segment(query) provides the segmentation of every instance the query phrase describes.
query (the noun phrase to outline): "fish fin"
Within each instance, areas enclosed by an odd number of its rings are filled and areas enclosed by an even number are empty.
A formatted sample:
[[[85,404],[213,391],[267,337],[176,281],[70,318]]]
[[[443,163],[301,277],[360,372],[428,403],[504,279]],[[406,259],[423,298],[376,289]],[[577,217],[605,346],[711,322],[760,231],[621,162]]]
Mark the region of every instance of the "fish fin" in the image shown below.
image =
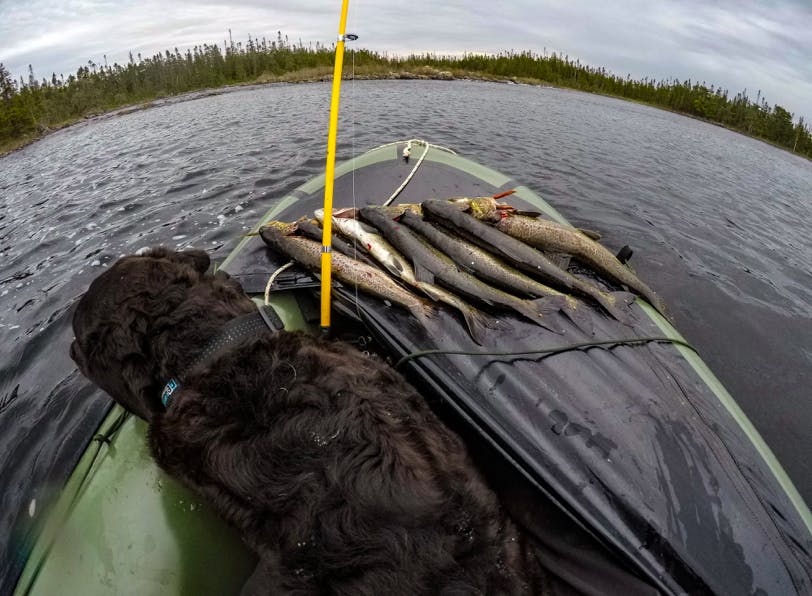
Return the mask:
[[[401,279],[402,272],[402,268],[395,267],[392,263],[382,263],[383,267],[389,274],[398,279]]]
[[[351,208],[344,208],[333,211],[333,217],[343,219],[357,219],[358,215],[358,209],[350,207]],[[323,210],[318,210],[322,212],[322,219],[323,217]]]
[[[592,230],[581,228],[577,228],[579,232],[591,239],[591,240],[596,241],[601,240],[602,236],[599,232]]]
[[[674,322],[672,317],[665,303],[658,295],[654,294],[653,296],[646,297],[649,299],[650,303],[664,318],[670,322]]]
[[[620,291],[605,294],[601,293],[598,301],[601,305],[613,318],[626,325],[633,326],[636,318],[633,314],[631,306],[636,299],[635,295],[629,292]]]
[[[549,320],[551,315],[558,311],[559,307],[548,302],[546,297],[533,300],[522,300],[520,304],[515,307],[518,312],[540,326],[556,334],[563,334],[564,330]]]
[[[417,286],[420,290],[435,302],[441,300],[441,295],[436,289],[436,287],[430,284],[418,281]]]
[[[572,321],[572,323],[587,335],[594,335],[594,323],[589,315],[588,309],[584,308],[581,302],[572,296],[566,295],[555,295],[553,296],[547,296],[545,299],[549,305],[556,307],[563,314]]]
[[[464,319],[470,335],[474,342],[481,346],[484,344],[487,329],[492,328],[489,318],[481,311],[470,306],[466,309],[458,309]]]
[[[632,292],[622,291],[616,291],[611,293],[617,304],[623,308],[624,312],[629,313],[630,324],[637,318],[632,309],[632,305],[636,302],[638,296]],[[665,304],[659,296],[652,292],[642,297],[646,301],[668,320],[671,321]]]
[[[639,282],[633,289],[637,293],[665,318],[671,322],[673,322],[666,304],[660,296],[645,284],[643,282]]]
[[[632,304],[636,301],[636,295],[630,292],[622,291],[617,291],[609,293],[615,300],[618,305],[628,306]]]
[[[533,211],[515,210],[511,212],[513,215],[517,215],[532,218],[537,218],[543,214],[541,212]]]
[[[380,263],[384,268],[387,271],[394,277],[398,279],[402,279],[403,273],[403,266],[397,259],[391,259],[384,263]]]
[[[567,271],[570,263],[571,259],[570,255],[563,253],[558,253],[544,252],[545,257],[554,265],[563,271]]]
[[[435,282],[434,274],[428,269],[419,262],[417,260],[413,260],[414,271],[415,273],[415,278],[420,282],[425,282],[429,284],[434,284]]]
[[[437,311],[434,307],[426,303],[421,300],[419,303],[409,308],[410,313],[414,316],[423,327],[428,329],[432,327],[432,323],[434,322]]]

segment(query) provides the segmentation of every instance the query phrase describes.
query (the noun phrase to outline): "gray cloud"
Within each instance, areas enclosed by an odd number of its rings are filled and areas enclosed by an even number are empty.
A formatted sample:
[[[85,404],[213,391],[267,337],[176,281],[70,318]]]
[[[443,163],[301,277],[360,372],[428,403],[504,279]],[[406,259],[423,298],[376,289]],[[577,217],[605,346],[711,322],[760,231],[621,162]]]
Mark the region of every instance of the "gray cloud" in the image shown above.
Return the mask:
[[[781,104],[797,115],[812,116],[812,8],[807,0],[718,0],[712,3],[699,0],[632,0],[622,1],[520,0],[501,4],[456,0],[439,3],[420,0],[404,3],[365,0],[361,3],[351,2],[348,29],[362,36],[358,44],[374,50],[401,53],[419,52],[458,53],[469,51],[494,52],[507,49],[562,52],[594,66],[602,66],[622,76],[689,79],[721,85],[733,94],[746,88],[752,97],[759,88],[771,103]],[[338,18],[337,4],[331,1],[253,0],[226,3],[221,0],[64,0],[0,0],[0,58],[14,74],[27,76],[27,65],[33,64],[37,77],[49,76],[53,72],[69,74],[89,60],[126,62],[128,50],[147,56],[164,49],[185,48],[204,43],[222,43],[231,27],[235,40],[246,40],[248,35],[273,38],[279,30],[297,40],[329,43],[335,38]]]

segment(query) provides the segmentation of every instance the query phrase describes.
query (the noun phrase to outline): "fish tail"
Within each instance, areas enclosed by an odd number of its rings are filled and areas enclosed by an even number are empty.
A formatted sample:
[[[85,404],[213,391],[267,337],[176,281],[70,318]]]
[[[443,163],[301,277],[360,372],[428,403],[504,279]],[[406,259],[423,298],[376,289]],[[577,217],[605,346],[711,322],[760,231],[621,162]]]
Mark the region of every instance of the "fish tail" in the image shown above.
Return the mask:
[[[633,304],[636,300],[636,295],[630,292],[622,291],[616,291],[609,294],[614,298],[616,305],[628,307]]]
[[[484,339],[487,329],[494,328],[495,324],[489,317],[463,300],[446,292],[441,291],[433,285],[418,282],[418,286],[431,298],[435,301],[441,301],[458,310],[463,317],[471,337],[478,345],[484,345]]]
[[[474,342],[480,345],[484,345],[484,341],[487,331],[491,326],[489,318],[482,312],[470,306],[459,308],[464,319],[470,335]]]
[[[412,315],[416,318],[422,327],[426,328],[430,328],[433,321],[434,321],[436,313],[436,309],[427,303],[420,301],[419,303],[408,307],[408,309]]]
[[[402,271],[398,270],[394,264],[390,262],[380,263],[391,276],[396,279],[400,280],[403,276]],[[435,298],[426,292],[433,299]]]
[[[582,228],[577,228],[581,233],[593,241],[597,241],[601,239],[602,235],[598,232],[593,230]]]
[[[635,320],[630,307],[636,299],[635,295],[631,293],[622,291],[608,293],[600,292],[596,297],[600,305],[614,318],[625,325],[632,326]]]
[[[587,310],[583,307],[581,302],[572,296],[566,295],[555,295],[546,297],[548,303],[558,308],[561,313],[571,320],[573,324],[586,334],[589,335],[594,335],[594,324]]]
[[[670,321],[670,317],[667,306],[660,296],[653,291],[646,287],[647,291],[643,292],[643,297],[664,317]]]
[[[563,330],[550,320],[552,315],[558,311],[560,307],[549,301],[549,297],[545,297],[533,300],[521,300],[516,303],[514,307],[516,311],[540,326],[557,334],[564,334]]]

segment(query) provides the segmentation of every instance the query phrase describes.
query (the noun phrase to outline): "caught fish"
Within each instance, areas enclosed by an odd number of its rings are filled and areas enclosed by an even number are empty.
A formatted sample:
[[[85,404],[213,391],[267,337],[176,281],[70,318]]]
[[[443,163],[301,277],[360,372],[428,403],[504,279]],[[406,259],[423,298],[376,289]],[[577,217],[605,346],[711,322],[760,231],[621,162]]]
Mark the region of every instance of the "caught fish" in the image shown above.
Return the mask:
[[[448,287],[489,304],[512,309],[535,323],[557,333],[563,333],[560,329],[553,327],[543,317],[550,312],[557,310],[557,306],[551,306],[542,299],[536,300],[523,300],[491,286],[463,271],[451,260],[404,226],[393,221],[388,213],[374,207],[365,207],[360,210],[361,217],[380,231],[383,236],[414,264],[415,275],[418,280],[433,283],[436,278]]]
[[[499,203],[495,200],[516,191],[510,191],[491,197],[460,197],[451,200],[455,205],[460,207],[464,210],[469,211],[478,219],[483,221],[496,222],[498,219],[507,215],[519,215],[536,218],[543,214],[539,212],[524,211],[518,210],[509,205]],[[601,234],[593,230],[582,228],[574,228],[582,233],[591,239],[596,241],[601,239]]]
[[[332,224],[342,235],[357,242],[393,276],[400,278],[405,264],[408,265],[403,257],[373,229],[356,219],[341,217],[332,217]],[[313,212],[316,218],[323,226],[324,213],[323,208]]]
[[[455,295],[433,284],[417,280],[413,268],[407,260],[373,228],[355,219],[333,217],[333,225],[341,234],[358,242],[391,274],[412,286],[419,289],[435,301],[441,301],[456,309],[462,314],[471,336],[478,345],[483,344],[486,329],[490,324],[483,314]],[[323,221],[324,211],[320,209],[314,212],[317,219]]]
[[[442,231],[412,212],[406,212],[400,217],[399,221],[422,236],[437,249],[449,257],[461,268],[487,282],[492,283],[510,291],[532,296],[536,298],[546,297],[549,305],[557,307],[585,332],[592,333],[594,329],[592,322],[577,299],[530,278],[481,248]]]
[[[377,207],[386,213],[392,218],[396,218],[409,211],[422,216],[422,207],[420,203],[397,203],[399,204]]]
[[[407,211],[412,211],[418,215],[422,215],[422,207],[420,203],[399,203],[392,205],[376,205],[375,208],[379,209],[390,215],[390,217],[394,219],[400,216]],[[361,209],[354,207],[335,209],[332,217],[342,219],[356,219],[359,217],[358,213]],[[315,215],[320,221],[323,216],[318,215],[319,212],[323,213],[322,209],[315,211]],[[459,207],[462,209],[468,209],[468,205],[466,204]]]
[[[598,273],[616,282],[627,286],[633,291],[642,296],[662,314],[666,317],[666,308],[662,299],[627,267],[620,263],[614,255],[601,245],[591,239],[582,231],[551,221],[528,217],[512,213],[503,209],[492,199],[478,199],[471,202],[471,212],[478,219],[492,222],[497,229],[525,243],[543,250],[568,253],[579,258]]]
[[[428,303],[400,286],[379,269],[366,265],[339,253],[334,253],[331,258],[332,264],[332,272],[340,281],[404,307],[425,326],[434,314],[434,308]],[[321,265],[321,244],[303,237],[290,235],[296,225],[279,222],[269,222],[258,231],[264,242],[273,249],[286,255],[310,270],[318,271]]]
[[[370,266],[376,267],[374,262],[368,257],[366,252],[360,247],[356,247],[349,244],[334,234],[331,240],[331,245],[333,249],[349,257],[362,262]],[[323,229],[316,223],[304,219],[295,222],[296,230],[304,237],[313,240],[321,244],[323,237]]]
[[[452,205],[445,201],[431,200],[423,202],[423,212],[426,217],[454,231],[458,232],[476,244],[503,257],[518,268],[539,276],[556,284],[567,291],[590,297],[602,306],[604,310],[616,319],[627,324],[631,324],[630,315],[618,306],[627,305],[634,301],[634,296],[626,292],[603,292],[558,267],[537,250],[493,227],[481,222],[472,215],[461,211],[458,206]]]

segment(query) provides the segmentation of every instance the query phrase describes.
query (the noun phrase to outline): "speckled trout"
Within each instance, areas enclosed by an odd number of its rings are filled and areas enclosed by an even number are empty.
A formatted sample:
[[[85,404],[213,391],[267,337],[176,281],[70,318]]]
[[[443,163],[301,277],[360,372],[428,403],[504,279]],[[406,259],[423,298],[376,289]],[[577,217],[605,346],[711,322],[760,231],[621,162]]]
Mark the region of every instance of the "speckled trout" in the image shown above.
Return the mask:
[[[332,274],[346,285],[355,286],[364,291],[404,307],[423,324],[427,323],[435,312],[433,306],[400,286],[379,269],[369,266],[339,253],[332,253]],[[295,224],[272,221],[261,228],[259,233],[265,243],[273,249],[284,254],[312,271],[319,272],[321,265],[321,245],[317,242],[298,236],[290,235],[295,228]]]
[[[341,238],[333,234],[331,241],[332,249],[337,251],[349,257],[362,262],[373,267],[377,267],[373,260],[369,257],[367,252],[363,247],[350,245]],[[315,241],[321,244],[323,239],[323,230],[316,220],[310,220],[302,219],[295,222],[296,231],[304,237]]]
[[[449,257],[461,268],[487,282],[494,284],[515,294],[527,295],[537,298],[546,297],[549,305],[555,305],[584,332],[593,333],[594,327],[582,305],[575,297],[570,296],[530,278],[485,250],[437,228],[411,211],[407,211],[400,217],[399,221],[423,237],[438,250]]]
[[[477,198],[470,201],[471,214],[478,219],[490,222],[499,230],[525,243],[543,250],[567,253],[577,257],[600,274],[615,282],[626,286],[643,297],[662,314],[666,316],[666,308],[662,299],[627,267],[620,263],[611,252],[576,229],[552,221],[515,214],[502,208],[491,198]]]
[[[356,219],[344,217],[333,217],[333,227],[343,235],[361,244],[389,273],[415,288],[419,289],[434,300],[442,302],[458,310],[463,316],[470,335],[475,342],[482,346],[486,330],[490,325],[485,315],[455,295],[434,284],[418,280],[410,263],[373,228]],[[320,208],[314,214],[319,221],[323,221],[324,213]]]
[[[491,286],[462,270],[448,257],[444,255],[403,225],[392,220],[387,212],[374,207],[365,207],[360,210],[361,217],[368,223],[378,229],[381,233],[392,245],[413,262],[415,273],[418,280],[434,283],[435,278],[447,287],[490,305],[496,305],[513,310],[535,323],[556,333],[562,333],[562,330],[546,320],[545,315],[559,309],[548,304],[543,299],[535,300],[523,300]]]
[[[459,233],[474,243],[501,256],[514,266],[544,279],[567,291],[592,298],[613,318],[630,325],[632,321],[630,312],[626,307],[634,300],[634,296],[626,292],[607,293],[577,278],[554,264],[538,250],[477,219],[469,213],[460,211],[459,207],[446,201],[430,200],[423,203],[423,214],[429,219]]]

